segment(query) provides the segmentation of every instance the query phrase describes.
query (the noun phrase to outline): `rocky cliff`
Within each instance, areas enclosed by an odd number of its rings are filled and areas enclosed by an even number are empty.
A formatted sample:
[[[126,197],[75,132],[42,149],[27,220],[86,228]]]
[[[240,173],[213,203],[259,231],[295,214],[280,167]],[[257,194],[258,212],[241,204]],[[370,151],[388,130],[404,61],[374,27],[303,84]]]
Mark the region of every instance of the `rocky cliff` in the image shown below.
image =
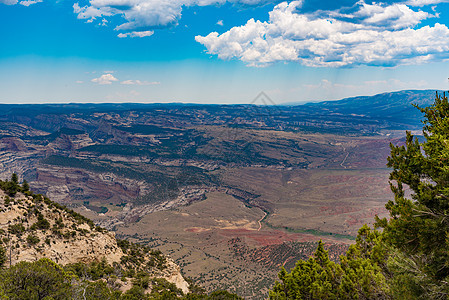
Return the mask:
[[[13,265],[21,261],[36,261],[43,257],[48,258],[61,265],[81,263],[87,264],[104,261],[126,274],[131,270],[144,272],[153,278],[162,278],[175,285],[185,293],[189,291],[187,283],[180,272],[180,268],[168,257],[163,255],[158,251],[154,251],[146,247],[133,244],[126,241],[117,240],[114,234],[94,225],[92,221],[75,212],[56,203],[41,195],[32,194],[28,191],[18,192],[13,195],[0,189],[0,244],[6,251],[7,260],[6,266]],[[127,289],[126,279],[121,283],[123,291]]]

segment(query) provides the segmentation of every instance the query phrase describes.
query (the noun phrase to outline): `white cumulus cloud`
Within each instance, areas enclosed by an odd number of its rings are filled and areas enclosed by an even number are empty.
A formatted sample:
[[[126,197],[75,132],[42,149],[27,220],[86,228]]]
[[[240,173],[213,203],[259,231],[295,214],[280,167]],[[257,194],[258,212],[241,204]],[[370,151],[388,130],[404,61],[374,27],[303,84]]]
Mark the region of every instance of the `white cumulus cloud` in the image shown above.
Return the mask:
[[[235,27],[221,34],[213,32],[205,36],[195,36],[196,41],[204,45],[209,53],[225,60],[238,59],[252,66],[261,66],[282,61],[294,61],[307,66],[340,67],[362,65],[395,66],[394,65],[420,63],[435,60],[449,58],[449,30],[446,25],[437,23],[433,26],[416,27],[421,21],[435,16],[419,10],[413,10],[402,3],[387,5],[379,3],[367,4],[361,0],[353,8],[354,12],[347,14],[341,11],[328,12],[328,18],[323,18],[317,13],[301,14],[301,1],[279,3],[271,12],[267,22],[262,22],[251,19],[243,26]]]
[[[77,2],[73,6],[74,11],[79,19],[86,19],[92,21],[100,17],[104,18],[117,15],[123,17],[124,21],[114,29],[118,30],[131,31],[135,30],[142,31],[150,29],[167,27],[176,25],[181,17],[183,7],[203,6],[216,5],[221,5],[227,2],[248,6],[262,5],[272,2],[276,2],[276,0],[90,0],[87,5],[81,6]]]
[[[101,85],[106,85],[113,84],[111,83],[119,80],[113,76],[114,75],[107,73],[109,74],[104,74],[97,78],[92,79],[91,81],[95,83],[97,83]]]

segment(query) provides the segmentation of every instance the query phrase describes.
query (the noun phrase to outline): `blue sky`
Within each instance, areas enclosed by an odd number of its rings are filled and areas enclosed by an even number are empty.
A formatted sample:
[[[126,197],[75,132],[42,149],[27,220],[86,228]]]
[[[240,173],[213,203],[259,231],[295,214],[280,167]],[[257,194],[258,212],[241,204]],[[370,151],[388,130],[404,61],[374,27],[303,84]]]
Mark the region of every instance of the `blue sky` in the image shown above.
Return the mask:
[[[0,21],[2,30],[0,48],[0,103],[120,102],[250,103],[263,90],[276,103],[327,100],[405,89],[449,89],[449,0],[416,0],[375,2],[346,0],[340,1],[313,0],[293,1],[249,0],[92,0],[76,1],[58,0],[0,0]]]

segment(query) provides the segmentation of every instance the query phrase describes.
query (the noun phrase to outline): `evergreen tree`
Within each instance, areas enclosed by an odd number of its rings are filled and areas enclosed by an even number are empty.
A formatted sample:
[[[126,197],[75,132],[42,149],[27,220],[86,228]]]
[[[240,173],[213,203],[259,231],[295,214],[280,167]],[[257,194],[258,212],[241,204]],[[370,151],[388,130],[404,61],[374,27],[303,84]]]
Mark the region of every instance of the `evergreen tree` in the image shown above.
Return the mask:
[[[18,184],[18,175],[15,173],[13,173],[11,177],[11,183],[17,186]]]
[[[425,141],[421,143],[408,131],[405,146],[398,146],[390,145],[391,153],[387,165],[393,169],[390,175],[390,183],[394,196],[394,201],[389,201],[386,207],[390,211],[391,219],[378,219],[377,224],[383,228],[383,241],[392,247],[390,270],[394,271],[395,288],[400,295],[405,296],[428,298],[442,298],[446,299],[449,291],[449,142],[449,107],[448,98],[437,94],[435,102],[432,106],[425,108],[419,108],[425,117],[423,131]],[[407,187],[411,193],[411,197],[407,197]]]
[[[9,196],[15,196],[15,195],[19,189],[18,177],[16,173],[13,173],[9,182],[7,182],[6,191],[7,192]]]
[[[22,191],[25,192],[29,191],[30,187],[27,181],[25,179],[22,184]]]
[[[21,262],[4,271],[1,275],[0,280],[0,287],[9,299],[45,299],[70,299],[72,292],[71,278],[60,266],[48,259],[44,258],[32,263],[28,262]]]
[[[389,299],[389,291],[385,278],[379,265],[377,264],[376,259],[382,252],[378,247],[378,238],[380,234],[375,231],[371,231],[366,225],[360,229],[356,244],[350,246],[346,256],[341,256],[341,264],[335,263],[329,260],[328,253],[324,248],[324,244],[320,241],[316,251],[313,256],[306,261],[302,260],[298,261],[294,269],[289,274],[283,267],[278,276],[281,282],[276,282],[274,287],[270,293],[270,299],[274,300],[295,299]]]

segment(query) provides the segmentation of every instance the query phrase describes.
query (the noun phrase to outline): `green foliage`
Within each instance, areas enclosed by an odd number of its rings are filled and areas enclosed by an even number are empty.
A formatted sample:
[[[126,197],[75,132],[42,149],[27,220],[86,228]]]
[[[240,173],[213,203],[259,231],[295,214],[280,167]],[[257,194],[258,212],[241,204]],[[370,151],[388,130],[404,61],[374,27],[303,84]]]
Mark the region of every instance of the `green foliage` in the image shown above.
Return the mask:
[[[11,202],[11,198],[9,196],[5,196],[4,201],[5,206],[9,206],[9,205]]]
[[[61,299],[61,300],[70,298],[72,294],[71,285],[71,277],[58,265],[48,259],[44,258],[32,263],[28,262],[21,262],[4,271],[0,276],[0,286],[3,290],[6,296],[10,299]]]
[[[166,266],[166,259],[164,255],[163,256],[161,251],[155,250],[156,251],[151,251],[151,255],[149,260],[147,264],[150,267],[155,267],[161,270],[163,270]]]
[[[111,290],[105,282],[101,280],[99,280],[94,282],[89,282],[89,283],[85,290],[84,297],[86,298],[79,298],[81,299],[92,300],[96,300],[100,299],[105,300],[117,300],[121,299],[121,291]]]
[[[6,249],[4,247],[0,246],[0,268],[3,268],[7,260],[6,251]],[[0,294],[1,295],[1,292]],[[1,297],[0,298],[1,300]]]
[[[389,201],[386,207],[391,214],[391,219],[378,219],[377,224],[383,228],[383,240],[393,248],[389,264],[394,276],[392,286],[398,295],[425,298],[446,298],[449,291],[449,156],[449,106],[448,99],[444,94],[442,97],[437,94],[435,102],[432,106],[425,108],[419,108],[425,115],[423,131],[425,141],[421,143],[408,131],[405,146],[398,146],[390,145],[391,153],[387,165],[393,169],[390,175],[391,189],[394,194],[394,201]],[[411,199],[406,196],[407,186],[411,192]]]
[[[25,192],[29,191],[30,188],[28,183],[25,179],[22,184],[22,191]]]
[[[25,231],[25,227],[20,223],[19,223],[12,225],[8,225],[8,232],[12,234],[19,235],[20,235]]]
[[[39,243],[40,239],[36,236],[35,235],[29,234],[26,239],[29,244],[34,245]]]
[[[202,288],[193,284],[192,293],[186,295],[172,283],[160,278],[150,278],[149,274],[153,272],[155,268],[162,270],[166,268],[167,261],[165,256],[160,251],[124,240],[117,240],[117,244],[123,251],[122,264],[116,262],[112,266],[107,263],[106,259],[88,264],[80,263],[71,264],[62,267],[48,259],[42,259],[36,262],[20,262],[9,268],[0,271],[0,299],[126,299],[242,299],[235,295],[222,291],[207,296]],[[35,245],[41,242],[37,235],[33,231],[50,229],[50,223],[40,211],[46,206],[56,215],[52,229],[52,233],[62,237],[71,238],[78,233],[83,234],[91,232],[85,229],[79,229],[78,224],[87,223],[91,229],[100,232],[105,232],[103,228],[95,226],[93,222],[85,217],[57,203],[42,195],[32,193],[26,180],[20,187],[17,174],[9,181],[0,181],[0,188],[6,191],[13,197],[15,192],[22,191],[34,201],[23,215],[28,218],[36,216],[38,220],[27,229],[22,223],[8,224],[8,232],[18,236],[20,241],[24,240],[20,237],[26,232],[26,242],[31,245]],[[130,278],[133,285],[131,289],[124,293],[119,291],[120,282],[115,281],[119,276],[125,281]],[[65,212],[74,219],[75,223],[69,227],[75,230],[61,231],[67,227],[60,213]],[[5,249],[0,246],[0,269],[5,263],[7,258]],[[5,205],[21,203],[15,199],[5,195]],[[51,245],[50,234],[43,240],[46,244]],[[12,244],[12,249],[21,247],[19,242]],[[0,242],[8,243],[9,239],[5,237]],[[6,233],[0,232],[1,236]],[[146,292],[151,290],[150,295]]]
[[[151,289],[150,298],[159,299],[176,299],[179,297],[177,296],[182,296],[183,294],[182,290],[178,289],[175,284],[171,283],[166,280],[162,278],[152,278],[150,281]]]
[[[219,290],[211,293],[207,298],[207,300],[243,300],[243,298],[224,290]]]
[[[37,214],[37,218],[38,218],[37,222],[33,224],[30,228],[31,230],[42,229],[40,230],[45,230],[50,228],[50,223],[44,217],[40,212],[36,211],[34,212]]]
[[[85,264],[80,262],[72,264],[69,264],[64,267],[66,271],[70,271],[78,277],[80,278],[92,280],[98,280],[106,277],[114,273],[114,268],[108,264],[105,258],[104,258],[98,262],[93,262],[89,264]]]
[[[328,253],[324,248],[324,244],[320,241],[316,251],[313,256],[306,261],[302,260],[298,261],[295,268],[289,274],[283,267],[279,274],[280,282],[276,282],[274,287],[270,293],[270,299],[380,299],[384,299],[388,298],[388,290],[386,286],[385,278],[377,264],[372,257],[377,254],[376,245],[378,233],[373,233],[365,226],[361,228],[356,244],[351,246],[346,256],[341,256],[341,264],[335,263],[329,260]],[[372,251],[364,251],[369,247]]]
[[[9,196],[13,197],[20,189],[21,188],[18,183],[18,177],[16,173],[13,173],[10,181],[0,182],[0,188],[4,190]]]
[[[142,300],[149,299],[149,297],[145,292],[145,290],[141,287],[137,286],[133,286],[132,288],[125,292],[121,298],[119,299],[124,300]]]

